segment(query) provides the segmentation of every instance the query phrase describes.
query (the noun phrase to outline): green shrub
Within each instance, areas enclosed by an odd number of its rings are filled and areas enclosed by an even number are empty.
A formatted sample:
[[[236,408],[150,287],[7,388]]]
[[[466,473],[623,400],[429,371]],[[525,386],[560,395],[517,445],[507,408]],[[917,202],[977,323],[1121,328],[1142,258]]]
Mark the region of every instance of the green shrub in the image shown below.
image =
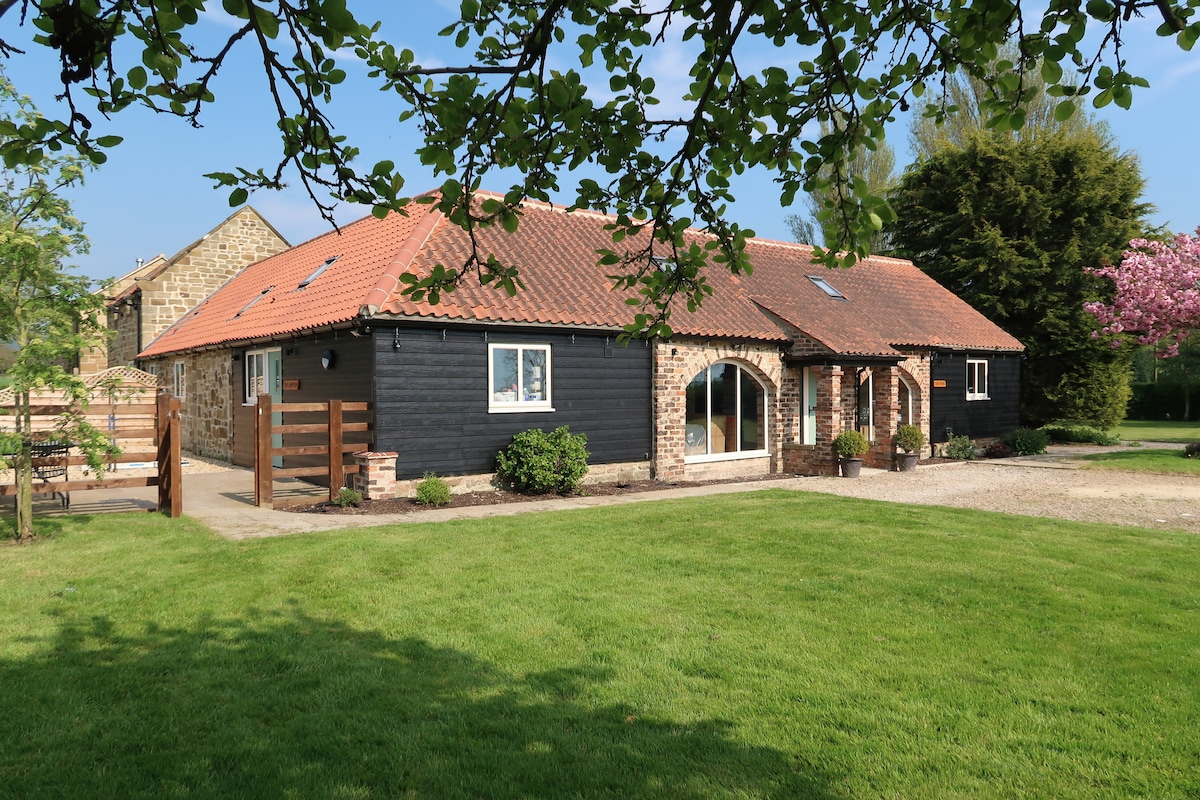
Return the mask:
[[[968,436],[964,435],[957,435],[949,438],[944,448],[944,453],[947,458],[962,460],[976,460],[976,452],[974,444]]]
[[[344,486],[330,502],[333,504],[343,508],[351,506],[357,507],[363,500],[362,493],[354,490]]]
[[[1119,437],[1114,433],[1109,432],[1083,422],[1064,421],[1052,423],[1043,426],[1040,430],[1047,434],[1051,441],[1086,443],[1106,446],[1120,444]]]
[[[451,493],[450,488],[446,481],[438,477],[432,472],[425,472],[422,480],[416,487],[416,501],[422,505],[441,506],[448,505],[451,501]]]
[[[563,494],[572,492],[577,489],[588,470],[587,459],[590,454],[586,447],[586,434],[571,435],[567,426],[561,426],[548,434],[540,429],[531,429],[514,435],[512,442],[498,453],[496,459],[496,472],[519,492],[542,494],[552,492]]]
[[[1002,442],[1010,447],[1016,455],[1021,456],[1033,455],[1045,453],[1050,440],[1048,435],[1042,430],[1022,428],[1014,431],[1002,437]]]
[[[834,439],[832,445],[834,451],[840,458],[856,458],[867,452],[869,448],[869,441],[857,430],[852,429],[843,432]]]
[[[919,427],[911,424],[906,424],[898,427],[892,441],[896,447],[901,450],[908,453],[917,452],[921,450],[925,443],[925,438],[923,433]]]

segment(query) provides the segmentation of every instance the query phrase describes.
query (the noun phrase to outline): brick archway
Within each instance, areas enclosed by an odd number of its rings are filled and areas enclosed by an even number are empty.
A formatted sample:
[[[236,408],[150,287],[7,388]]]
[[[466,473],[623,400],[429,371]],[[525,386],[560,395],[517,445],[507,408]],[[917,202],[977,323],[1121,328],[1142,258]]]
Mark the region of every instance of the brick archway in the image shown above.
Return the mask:
[[[654,403],[655,429],[653,467],[655,477],[662,480],[698,479],[704,477],[748,475],[779,471],[780,434],[782,421],[779,402],[783,373],[779,349],[775,346],[725,343],[669,341],[656,343],[654,358]],[[687,462],[685,458],[687,387],[696,375],[718,362],[731,363],[743,368],[759,382],[766,394],[766,423],[765,448],[769,453],[767,457],[728,460],[703,464]]]

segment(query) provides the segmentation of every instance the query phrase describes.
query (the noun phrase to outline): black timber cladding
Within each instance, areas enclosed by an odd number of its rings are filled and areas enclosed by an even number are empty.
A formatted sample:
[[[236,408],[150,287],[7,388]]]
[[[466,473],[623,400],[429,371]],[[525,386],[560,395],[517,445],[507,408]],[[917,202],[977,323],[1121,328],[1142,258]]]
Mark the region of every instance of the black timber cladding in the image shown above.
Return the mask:
[[[332,399],[369,402],[372,398],[373,350],[369,336],[356,337],[346,331],[313,334],[254,347],[233,349],[232,375],[233,407],[233,464],[241,466],[254,466],[254,407],[245,404],[245,359],[247,353],[265,349],[279,349],[281,362],[282,403],[326,402]],[[275,421],[281,424],[324,423],[328,415],[305,412],[290,412]],[[282,441],[283,446],[301,446],[327,443],[325,434],[287,434]],[[284,468],[316,466],[326,464],[325,456],[286,456],[283,463]],[[345,442],[363,442],[365,450],[372,433],[353,432],[345,434]],[[345,422],[370,422],[369,413],[352,412],[344,415]],[[334,363],[328,370],[322,366],[322,356],[327,349],[334,352]],[[311,482],[325,484],[324,479],[310,478]],[[347,456],[343,463],[351,463]]]
[[[613,335],[504,329],[402,327],[393,328],[375,325],[375,426],[376,450],[398,452],[397,475],[400,479],[419,478],[428,470],[444,476],[493,472],[495,452],[508,444],[515,433],[532,428],[548,430],[567,424],[572,432],[587,434],[590,464],[648,460],[652,436],[652,349],[640,341],[618,346]],[[550,344],[553,412],[488,413],[488,344],[497,344]]]
[[[373,354],[371,338],[367,336],[355,337],[347,331],[334,332],[324,332],[281,343],[282,378],[286,381],[282,396],[285,403],[328,402],[331,398],[346,401],[371,401]],[[289,434],[284,436],[284,446],[326,444],[327,434]],[[284,415],[282,422],[287,424],[324,423],[328,415],[317,413],[293,412]],[[289,456],[284,458],[284,468],[326,465],[326,456]],[[362,449],[369,449],[370,432],[350,432],[343,435],[346,442],[364,442]],[[353,412],[344,415],[344,422],[370,421],[369,413]],[[333,364],[327,370],[322,364],[322,356],[327,350],[333,353]],[[324,478],[308,478],[312,482],[325,485]],[[287,389],[293,382],[298,382],[299,389]],[[343,459],[344,463],[353,463],[347,454]]]
[[[949,434],[977,439],[1003,436],[1019,427],[1020,356],[1016,354],[982,351],[967,353],[934,353],[931,364],[930,437],[933,443],[947,442]],[[988,399],[966,400],[967,360],[983,360],[988,362]]]

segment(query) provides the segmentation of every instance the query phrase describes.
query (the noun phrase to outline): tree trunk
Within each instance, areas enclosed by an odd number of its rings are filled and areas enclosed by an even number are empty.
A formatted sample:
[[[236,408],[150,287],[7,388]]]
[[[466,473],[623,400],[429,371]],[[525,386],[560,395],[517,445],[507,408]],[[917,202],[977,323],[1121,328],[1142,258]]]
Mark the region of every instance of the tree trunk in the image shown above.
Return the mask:
[[[1185,384],[1183,388],[1184,402],[1184,406],[1183,421],[1189,421],[1192,419],[1191,410],[1191,387]]]
[[[28,392],[17,392],[16,397],[16,431],[20,439],[20,447],[14,465],[15,484],[17,488],[16,503],[16,536],[19,541],[26,541],[33,538],[32,477],[32,441],[30,396]]]

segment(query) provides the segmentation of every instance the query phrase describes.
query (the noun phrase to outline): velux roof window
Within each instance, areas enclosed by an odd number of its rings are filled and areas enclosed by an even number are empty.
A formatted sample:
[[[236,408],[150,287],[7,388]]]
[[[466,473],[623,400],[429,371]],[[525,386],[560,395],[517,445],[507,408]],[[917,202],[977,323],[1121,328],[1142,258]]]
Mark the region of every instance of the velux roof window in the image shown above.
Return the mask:
[[[273,285],[262,290],[260,294],[256,296],[238,311],[234,316],[235,319],[240,317],[257,303],[271,291],[275,288]]]
[[[807,275],[808,279],[812,282],[825,293],[832,298],[839,299],[847,299],[838,290],[822,277],[811,275]]]
[[[310,284],[319,277],[334,263],[340,258],[340,254],[329,258],[319,267],[307,277],[297,286],[297,290],[301,290],[306,288]]]

